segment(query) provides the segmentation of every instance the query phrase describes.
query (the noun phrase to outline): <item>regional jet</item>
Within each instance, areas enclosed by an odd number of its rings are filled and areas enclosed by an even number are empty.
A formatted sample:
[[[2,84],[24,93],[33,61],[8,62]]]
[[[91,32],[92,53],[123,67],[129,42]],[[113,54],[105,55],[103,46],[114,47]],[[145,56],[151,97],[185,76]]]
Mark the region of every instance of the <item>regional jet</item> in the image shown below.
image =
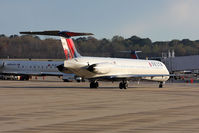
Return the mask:
[[[122,89],[127,89],[128,85],[128,81],[132,79],[141,80],[146,80],[155,81],[159,82],[159,88],[163,88],[163,83],[168,80],[170,75],[167,69],[163,63],[158,61],[152,60],[130,59],[117,58],[101,57],[88,57],[82,56],[78,53],[76,49],[73,40],[70,38],[75,36],[94,35],[91,33],[83,33],[64,31],[42,31],[40,32],[19,32],[22,34],[43,35],[60,36],[63,48],[66,58],[65,62],[64,60],[64,65],[60,65],[59,67],[63,72],[68,73],[73,73],[90,81],[90,88],[98,88],[99,84],[98,81],[104,80],[115,81],[121,81],[119,84],[119,88]]]
[[[58,66],[62,65],[65,62],[61,61],[23,61],[15,60],[17,61],[9,60],[0,60],[0,74],[3,75],[9,75],[18,76],[19,78],[19,80],[30,80],[28,79],[32,76],[62,76],[63,80],[66,81],[72,81],[76,76],[73,74],[66,74],[59,71],[57,67]]]

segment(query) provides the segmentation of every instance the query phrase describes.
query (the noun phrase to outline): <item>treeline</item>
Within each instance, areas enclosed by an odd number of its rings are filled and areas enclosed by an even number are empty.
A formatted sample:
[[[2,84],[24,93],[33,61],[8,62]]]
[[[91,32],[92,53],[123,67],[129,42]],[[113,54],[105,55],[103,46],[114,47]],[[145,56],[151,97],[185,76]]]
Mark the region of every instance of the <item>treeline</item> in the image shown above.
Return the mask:
[[[142,38],[135,36],[126,39],[120,36],[115,36],[111,39],[104,38],[99,40],[93,37],[83,37],[74,39],[74,41],[78,50],[81,55],[90,56],[97,56],[120,57],[127,57],[131,56],[127,53],[122,53],[119,51],[125,51],[134,50],[143,51],[139,56],[142,58],[155,56],[158,57],[162,56],[162,52],[166,52],[169,50],[174,50],[176,56],[194,55],[199,54],[199,40],[193,41],[187,39],[179,40],[165,41],[153,42],[148,38]],[[35,58],[58,59],[63,59],[65,58],[64,54],[60,40],[51,38],[45,39],[41,39],[37,36],[32,36],[26,35],[20,36],[14,35],[10,36],[0,35],[0,58]]]

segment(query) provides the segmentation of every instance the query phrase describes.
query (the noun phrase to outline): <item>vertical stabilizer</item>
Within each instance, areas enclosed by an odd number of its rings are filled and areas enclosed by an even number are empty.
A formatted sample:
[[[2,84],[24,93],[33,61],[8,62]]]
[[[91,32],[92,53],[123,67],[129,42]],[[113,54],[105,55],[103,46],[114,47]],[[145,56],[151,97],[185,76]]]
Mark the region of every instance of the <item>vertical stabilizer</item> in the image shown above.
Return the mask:
[[[63,48],[66,58],[66,60],[78,57],[80,57],[80,55],[77,51],[75,46],[73,40],[70,38],[61,37],[61,40]]]

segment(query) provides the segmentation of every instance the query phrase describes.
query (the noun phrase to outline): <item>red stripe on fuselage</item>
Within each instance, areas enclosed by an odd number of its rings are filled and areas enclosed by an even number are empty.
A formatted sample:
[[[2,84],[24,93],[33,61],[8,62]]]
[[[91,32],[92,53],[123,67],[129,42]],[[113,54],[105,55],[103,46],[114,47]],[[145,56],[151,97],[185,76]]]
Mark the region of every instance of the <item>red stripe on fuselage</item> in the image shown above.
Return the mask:
[[[150,67],[152,67],[152,64],[149,62]]]

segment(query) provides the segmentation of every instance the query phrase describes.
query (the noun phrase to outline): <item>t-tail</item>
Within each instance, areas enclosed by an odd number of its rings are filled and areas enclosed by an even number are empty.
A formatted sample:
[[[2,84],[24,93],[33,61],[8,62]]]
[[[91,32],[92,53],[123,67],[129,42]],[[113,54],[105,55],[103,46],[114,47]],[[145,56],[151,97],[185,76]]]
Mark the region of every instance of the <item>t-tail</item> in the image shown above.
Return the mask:
[[[81,33],[77,32],[61,31],[40,31],[42,32],[38,31],[40,32],[20,32],[20,34],[24,34],[37,35],[45,35],[56,36],[60,36],[61,38],[61,40],[63,48],[66,58],[66,60],[72,59],[78,57],[82,56],[77,52],[77,51],[74,43],[72,39],[70,38],[76,36],[81,36],[94,35],[91,33]]]

